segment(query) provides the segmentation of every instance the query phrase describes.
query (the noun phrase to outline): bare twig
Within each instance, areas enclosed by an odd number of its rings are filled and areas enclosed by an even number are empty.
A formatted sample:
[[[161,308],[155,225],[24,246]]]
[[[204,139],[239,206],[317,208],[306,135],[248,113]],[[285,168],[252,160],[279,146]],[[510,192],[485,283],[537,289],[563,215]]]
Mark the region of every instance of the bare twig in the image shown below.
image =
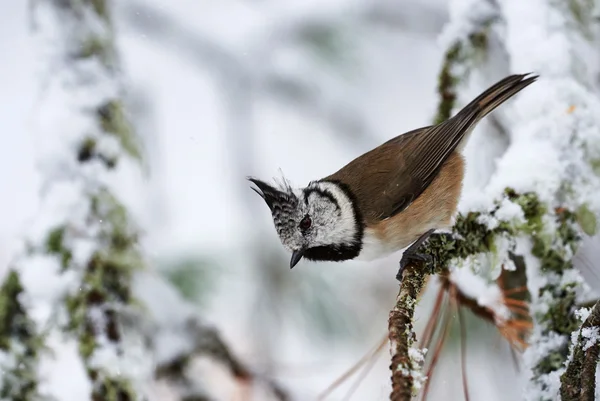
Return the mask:
[[[381,339],[376,347],[375,347],[366,354],[350,368],[346,371],[320,394],[317,399],[319,401],[323,400],[330,394],[363,366],[376,358],[378,353],[382,350],[385,345],[387,341],[387,335]]]
[[[464,319],[460,303],[456,302],[456,308],[458,316],[460,332],[461,370],[462,381],[464,396],[465,401],[469,401],[468,383],[467,379],[466,364],[466,336],[467,334]]]
[[[424,263],[412,263],[404,270],[395,306],[389,313],[389,337],[391,345],[391,350],[392,392],[390,396],[390,401],[410,401],[412,397],[414,380],[413,373],[417,368],[410,356],[409,351],[416,338],[413,328],[413,317],[418,297],[424,287],[426,270]]]
[[[185,372],[192,359],[196,357],[208,357],[226,367],[234,378],[242,382],[255,383],[261,383],[269,389],[275,398],[280,401],[287,401],[291,399],[286,391],[277,383],[273,380],[262,377],[256,373],[233,353],[215,328],[192,317],[184,324],[185,337],[195,339],[194,347],[190,352],[181,354],[157,366],[155,373],[156,378],[162,378],[182,384],[189,389],[193,387],[193,383],[188,383]]]
[[[600,350],[600,344],[597,339],[598,333],[590,332],[590,329],[600,330],[600,301],[594,305],[591,313],[583,324],[579,330],[579,334],[577,342],[573,351],[573,357],[566,370],[561,377],[561,384],[560,393],[562,401],[593,401],[595,398],[595,376]]]

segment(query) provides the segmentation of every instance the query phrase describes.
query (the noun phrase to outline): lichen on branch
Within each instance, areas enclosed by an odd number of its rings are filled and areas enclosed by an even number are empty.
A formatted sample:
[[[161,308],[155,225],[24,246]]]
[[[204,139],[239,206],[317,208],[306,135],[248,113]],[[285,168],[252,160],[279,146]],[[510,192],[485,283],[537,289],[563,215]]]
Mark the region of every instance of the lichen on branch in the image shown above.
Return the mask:
[[[539,200],[535,193],[518,194],[513,189],[507,188],[502,198],[496,201],[494,207],[487,211],[471,212],[465,215],[459,214],[451,232],[447,234],[433,234],[419,251],[432,256],[432,266],[426,267],[420,264],[410,266],[403,275],[396,305],[390,313],[389,324],[389,334],[392,345],[392,400],[408,400],[418,388],[414,386],[415,377],[420,378],[419,367],[411,360],[409,352],[416,337],[412,328],[414,309],[424,284],[425,275],[432,269],[436,273],[441,273],[452,266],[470,268],[476,258],[494,256],[490,259],[502,265],[523,250],[517,248],[517,239],[530,238],[533,244],[532,253],[539,260],[543,270],[557,272],[570,267],[568,256],[573,254],[579,240],[576,229],[575,213],[564,209],[551,210]],[[549,322],[548,329],[561,331],[573,329],[574,296],[560,296],[552,302],[545,318]],[[555,361],[563,362],[566,358],[566,350],[561,349],[549,355],[549,360],[540,361],[541,365]],[[559,285],[555,287],[549,284],[543,291],[567,291]],[[508,241],[508,246],[499,248],[497,243]],[[551,222],[552,231],[544,226]]]
[[[390,400],[395,401],[411,400],[413,393],[422,383],[419,362],[410,354],[417,336],[413,331],[413,321],[415,308],[420,294],[425,283],[425,266],[421,263],[412,263],[406,266],[401,279],[400,290],[396,300],[396,305],[389,313],[389,337],[391,345],[390,352],[391,352],[392,390]]]
[[[572,337],[573,343],[570,351],[569,362],[567,368],[560,378],[561,383],[560,392],[562,401],[591,401],[595,400],[596,390],[596,371],[598,363],[600,351],[600,301],[593,306],[591,312],[587,309],[588,316],[580,327],[573,332]]]

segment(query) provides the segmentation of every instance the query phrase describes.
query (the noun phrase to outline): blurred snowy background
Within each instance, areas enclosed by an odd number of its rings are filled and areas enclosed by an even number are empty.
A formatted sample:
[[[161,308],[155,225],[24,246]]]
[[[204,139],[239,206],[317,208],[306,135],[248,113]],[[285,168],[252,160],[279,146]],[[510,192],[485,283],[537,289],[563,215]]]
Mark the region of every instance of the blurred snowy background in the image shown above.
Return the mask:
[[[262,377],[275,379],[293,399],[312,400],[386,335],[388,311],[395,301],[397,256],[372,263],[316,264],[303,263],[289,272],[288,256],[279,244],[267,209],[245,181],[245,176],[278,177],[281,171],[296,185],[327,175],[361,153],[398,134],[431,123],[439,100],[435,88],[445,49],[437,43],[448,13],[445,0],[325,0],[214,0],[114,0],[114,16],[117,45],[128,81],[128,95],[134,124],[143,141],[147,176],[142,186],[125,192],[131,212],[143,228],[142,246],[153,268],[169,280],[205,319],[216,326],[232,350]],[[32,132],[39,100],[38,53],[32,38],[28,1],[0,1],[0,194],[0,274],[5,271],[13,248],[39,203],[39,178],[35,165],[36,143]],[[493,326],[468,317],[467,364],[470,394],[473,400],[518,400],[523,384],[508,345]],[[431,384],[430,400],[462,399],[463,394],[456,324]],[[356,400],[385,400],[389,394],[389,356],[385,347],[351,399]],[[502,135],[490,134],[485,141],[492,144],[484,154],[469,149],[466,193],[488,178],[496,148],[502,149]],[[231,400],[239,387],[222,368],[200,364],[197,368],[214,400]],[[65,362],[52,374],[59,378],[55,391],[64,400],[85,400],[84,389],[64,378],[76,376],[75,365]],[[348,381],[326,399],[343,400],[354,380]],[[425,297],[416,329],[423,328],[432,299]],[[165,389],[156,388],[157,399],[169,399]],[[502,66],[494,80],[504,76]],[[471,148],[482,142],[477,135]]]

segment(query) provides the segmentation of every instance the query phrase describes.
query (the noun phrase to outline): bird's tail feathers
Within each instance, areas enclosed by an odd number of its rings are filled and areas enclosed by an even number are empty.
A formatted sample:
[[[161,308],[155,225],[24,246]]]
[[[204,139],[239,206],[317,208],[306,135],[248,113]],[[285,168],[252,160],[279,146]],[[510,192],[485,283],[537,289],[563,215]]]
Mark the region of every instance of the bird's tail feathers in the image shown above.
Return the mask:
[[[529,85],[537,80],[538,76],[531,73],[508,76],[495,84],[486,90],[460,111],[459,114],[466,113],[471,115],[470,117],[475,119],[474,123],[479,121],[507,100]]]

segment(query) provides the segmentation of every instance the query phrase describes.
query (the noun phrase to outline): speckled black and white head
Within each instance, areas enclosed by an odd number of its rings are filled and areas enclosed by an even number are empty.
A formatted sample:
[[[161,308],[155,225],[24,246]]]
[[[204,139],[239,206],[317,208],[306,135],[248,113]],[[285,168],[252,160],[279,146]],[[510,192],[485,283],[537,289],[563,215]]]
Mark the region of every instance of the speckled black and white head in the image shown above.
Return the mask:
[[[277,188],[255,178],[248,179],[258,187],[253,189],[264,199],[271,211],[275,227],[281,241],[285,248],[292,252],[290,267],[293,268],[299,261],[303,257],[309,260],[338,261],[353,259],[358,256],[361,250],[364,229],[361,216],[352,194],[346,186],[338,182],[324,181],[311,182],[306,188],[294,190],[285,182]]]

